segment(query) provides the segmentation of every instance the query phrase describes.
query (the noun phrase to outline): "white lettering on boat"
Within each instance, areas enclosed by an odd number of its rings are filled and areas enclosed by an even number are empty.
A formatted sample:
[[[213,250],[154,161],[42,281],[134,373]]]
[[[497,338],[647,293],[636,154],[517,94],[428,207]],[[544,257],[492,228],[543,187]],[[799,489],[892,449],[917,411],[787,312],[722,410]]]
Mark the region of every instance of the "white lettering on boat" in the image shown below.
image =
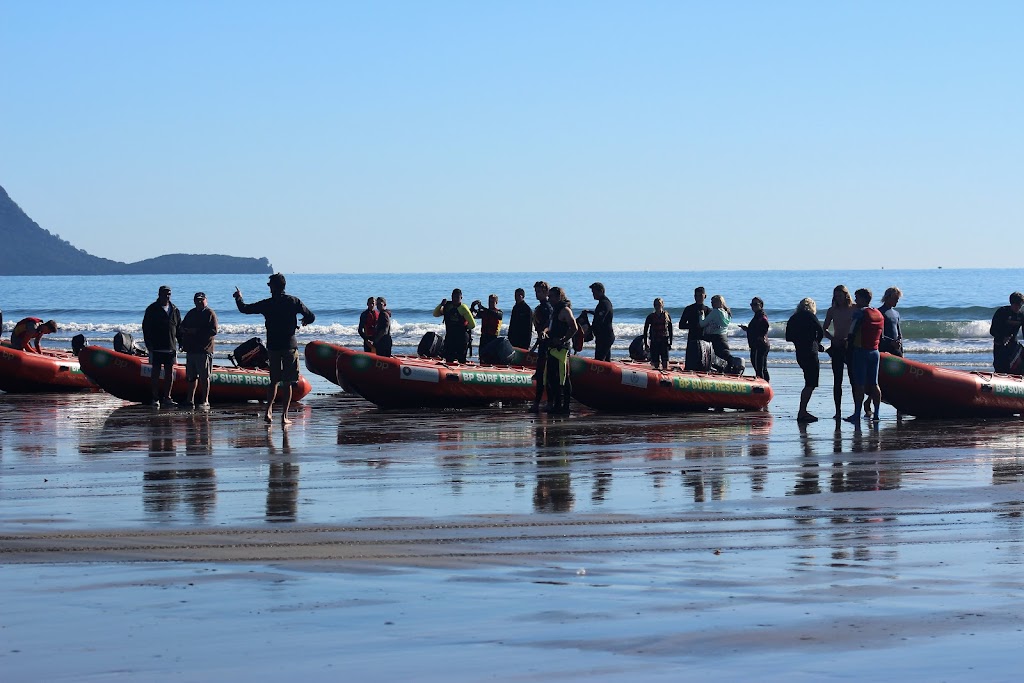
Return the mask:
[[[676,389],[686,391],[698,391],[718,393],[741,394],[747,394],[751,393],[751,387],[749,382],[733,382],[723,381],[698,377],[674,377],[674,385]]]
[[[532,385],[532,374],[524,373],[490,372],[480,371],[461,371],[461,381],[465,383],[474,384],[520,385],[527,386]]]

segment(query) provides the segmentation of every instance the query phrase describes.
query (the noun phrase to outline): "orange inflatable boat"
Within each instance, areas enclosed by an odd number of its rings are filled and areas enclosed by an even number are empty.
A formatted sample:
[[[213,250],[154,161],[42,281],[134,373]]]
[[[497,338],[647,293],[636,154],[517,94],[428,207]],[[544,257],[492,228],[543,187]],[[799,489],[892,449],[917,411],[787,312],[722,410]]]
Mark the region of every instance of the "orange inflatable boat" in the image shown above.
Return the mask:
[[[447,363],[442,360],[409,356],[383,357],[320,341],[312,341],[305,346],[306,369],[384,408],[453,407],[483,406],[496,402],[526,402],[534,399],[533,367]]]
[[[665,371],[654,370],[649,363],[621,360],[606,362],[574,355],[570,360],[570,368],[573,398],[596,410],[623,412],[664,412],[705,411],[715,409],[764,410],[773,397],[773,391],[769,383],[755,377],[685,371],[680,364]]]
[[[151,398],[151,368],[147,358],[120,353],[99,346],[87,346],[79,354],[82,370],[104,390],[124,400],[135,402],[148,402]],[[209,399],[211,403],[243,402],[253,400],[265,400],[270,381],[269,371],[231,367],[214,366],[211,378]],[[176,401],[184,400],[188,385],[183,364],[177,364],[174,369],[175,373],[171,397]],[[297,401],[310,393],[312,387],[307,379],[302,376],[293,390],[292,398]]]
[[[942,368],[888,354],[882,354],[879,369],[879,384],[883,401],[895,407],[899,412],[920,417],[994,417],[1024,414],[1024,377],[986,372],[974,372]]]
[[[0,347],[0,390],[10,393],[64,392],[100,389],[95,383],[82,372],[78,357],[69,352],[44,350],[42,354],[17,350],[5,344]]]

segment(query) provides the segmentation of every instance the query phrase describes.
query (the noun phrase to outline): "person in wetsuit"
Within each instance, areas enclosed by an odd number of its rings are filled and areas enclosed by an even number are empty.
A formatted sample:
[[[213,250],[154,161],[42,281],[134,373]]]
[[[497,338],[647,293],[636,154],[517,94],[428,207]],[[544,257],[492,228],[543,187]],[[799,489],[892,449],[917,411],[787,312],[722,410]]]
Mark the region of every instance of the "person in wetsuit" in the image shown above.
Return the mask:
[[[549,284],[544,281],[537,281],[534,286],[535,295],[539,303],[533,310],[533,325],[537,335],[536,349],[537,355],[535,378],[535,399],[530,409],[530,413],[539,413],[541,399],[544,393],[545,385],[545,373],[548,351],[548,329],[550,325],[552,316],[552,307],[549,301]]]
[[[455,362],[466,363],[471,339],[471,330],[475,328],[476,323],[470,308],[463,303],[463,292],[457,288],[452,291],[452,300],[443,299],[433,312],[433,317],[442,317],[445,326],[444,355],[446,362]]]
[[[507,332],[508,340],[514,348],[529,349],[532,341],[532,310],[525,301],[525,290],[518,287],[515,291],[515,304],[510,314],[510,319]]]
[[[482,350],[499,336],[503,317],[503,311],[497,307],[499,297],[495,294],[490,294],[487,308],[483,308],[479,300],[473,302],[471,306],[471,311],[476,319],[481,320],[481,328],[479,345],[479,349]]]
[[[694,291],[694,303],[684,309],[678,321],[678,328],[687,331],[687,341],[685,359],[685,369],[689,371],[705,371],[703,354],[701,348],[700,343],[703,338],[703,329],[701,325],[702,320],[710,313],[711,309],[705,305],[706,296],[705,287],[697,287]]]
[[[377,314],[372,341],[374,351],[377,355],[389,358],[392,354],[391,322],[392,318],[391,312],[387,307],[387,300],[383,297],[376,297],[376,304]]]
[[[368,353],[374,352],[373,340],[375,335],[376,325],[378,317],[378,313],[376,306],[375,298],[371,296],[367,300],[367,308],[360,315],[358,327],[358,334],[362,338],[364,351]]]
[[[1014,291],[1009,297],[1009,305],[1000,307],[993,316],[990,327],[990,333],[993,338],[993,363],[995,371],[999,373],[1010,373],[1014,359],[1017,355],[1020,344],[1017,340],[1017,335],[1024,323],[1024,314],[1021,310],[1024,303],[1024,294]]]
[[[768,319],[764,311],[764,301],[759,297],[753,297],[750,304],[753,316],[749,323],[745,325],[740,325],[741,330],[746,331],[751,362],[756,376],[770,382],[767,366],[767,356],[770,349],[768,335],[770,327]]]
[[[548,301],[552,308],[551,323],[547,331],[547,361],[544,382],[547,388],[548,396],[547,412],[555,414],[566,414],[570,413],[571,385],[568,364],[568,358],[573,338],[577,332],[578,326],[571,310],[571,304],[560,287],[551,287],[548,293]]]
[[[613,325],[614,310],[611,302],[606,295],[605,286],[600,282],[595,282],[589,286],[593,296],[598,302],[593,311],[585,310],[581,313],[591,315],[591,331],[594,337],[595,347],[594,360],[611,361],[611,348],[615,340]]]
[[[673,336],[672,321],[669,313],[665,310],[663,299],[659,297],[654,299],[653,304],[654,311],[647,316],[643,330],[644,348],[649,351],[650,359],[654,369],[668,370],[668,364],[669,350],[672,346]]]
[[[797,362],[804,374],[804,386],[800,396],[800,403],[797,418],[797,422],[814,422],[819,419],[808,412],[807,407],[814,389],[818,387],[820,372],[818,353],[824,351],[821,341],[824,336],[824,331],[816,316],[816,302],[810,298],[804,298],[798,305],[795,312],[789,319],[786,326],[785,339],[794,344]]]

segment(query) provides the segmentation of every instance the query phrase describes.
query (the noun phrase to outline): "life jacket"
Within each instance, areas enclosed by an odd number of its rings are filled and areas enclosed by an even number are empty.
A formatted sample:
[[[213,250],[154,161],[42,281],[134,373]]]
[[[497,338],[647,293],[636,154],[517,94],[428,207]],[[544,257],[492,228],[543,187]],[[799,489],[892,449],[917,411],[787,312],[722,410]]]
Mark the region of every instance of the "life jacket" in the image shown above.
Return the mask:
[[[858,348],[877,351],[882,334],[884,322],[884,316],[875,308],[862,308],[862,316],[856,325],[853,337],[853,347]]]
[[[375,308],[373,311],[367,310],[363,311],[362,316],[363,317],[362,324],[365,333],[368,338],[372,339],[376,331],[376,327],[379,313]]]
[[[457,305],[452,302],[448,302],[443,309],[443,319],[447,334],[460,332],[465,333],[468,328],[468,322],[460,311],[461,304]]]
[[[660,316],[655,314],[650,327],[650,335],[651,339],[662,338],[668,338],[668,332],[669,320],[667,311],[663,311]]]
[[[561,344],[561,340],[564,339],[566,333],[569,327],[567,323],[559,318],[559,314],[565,307],[565,303],[558,303],[553,306],[549,336],[550,344],[550,348],[568,348],[567,344]]]
[[[490,310],[492,309],[483,309],[480,313],[482,322],[480,335],[498,336],[500,330],[503,313],[500,309]]]

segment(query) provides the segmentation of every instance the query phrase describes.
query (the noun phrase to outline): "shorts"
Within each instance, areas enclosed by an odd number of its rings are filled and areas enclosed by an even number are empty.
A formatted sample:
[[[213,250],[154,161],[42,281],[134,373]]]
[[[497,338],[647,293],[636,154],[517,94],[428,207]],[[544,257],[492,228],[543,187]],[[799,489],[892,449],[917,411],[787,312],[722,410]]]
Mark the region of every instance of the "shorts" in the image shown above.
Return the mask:
[[[878,383],[878,378],[880,354],[878,350],[871,350],[854,348],[852,360],[852,379],[855,386],[876,386]]]
[[[270,374],[271,383],[297,383],[299,379],[299,358],[297,349],[289,349],[285,350],[269,350]]]
[[[204,351],[205,352],[187,352],[186,357],[185,370],[187,379],[189,382],[199,380],[208,381],[212,372],[212,355]]]
[[[176,353],[172,351],[151,351],[149,358],[149,363],[152,368],[167,368],[168,373],[172,372],[176,362]]]
[[[797,361],[802,370],[804,375],[805,387],[816,388],[819,386],[820,364],[818,356],[816,352],[797,352]]]

